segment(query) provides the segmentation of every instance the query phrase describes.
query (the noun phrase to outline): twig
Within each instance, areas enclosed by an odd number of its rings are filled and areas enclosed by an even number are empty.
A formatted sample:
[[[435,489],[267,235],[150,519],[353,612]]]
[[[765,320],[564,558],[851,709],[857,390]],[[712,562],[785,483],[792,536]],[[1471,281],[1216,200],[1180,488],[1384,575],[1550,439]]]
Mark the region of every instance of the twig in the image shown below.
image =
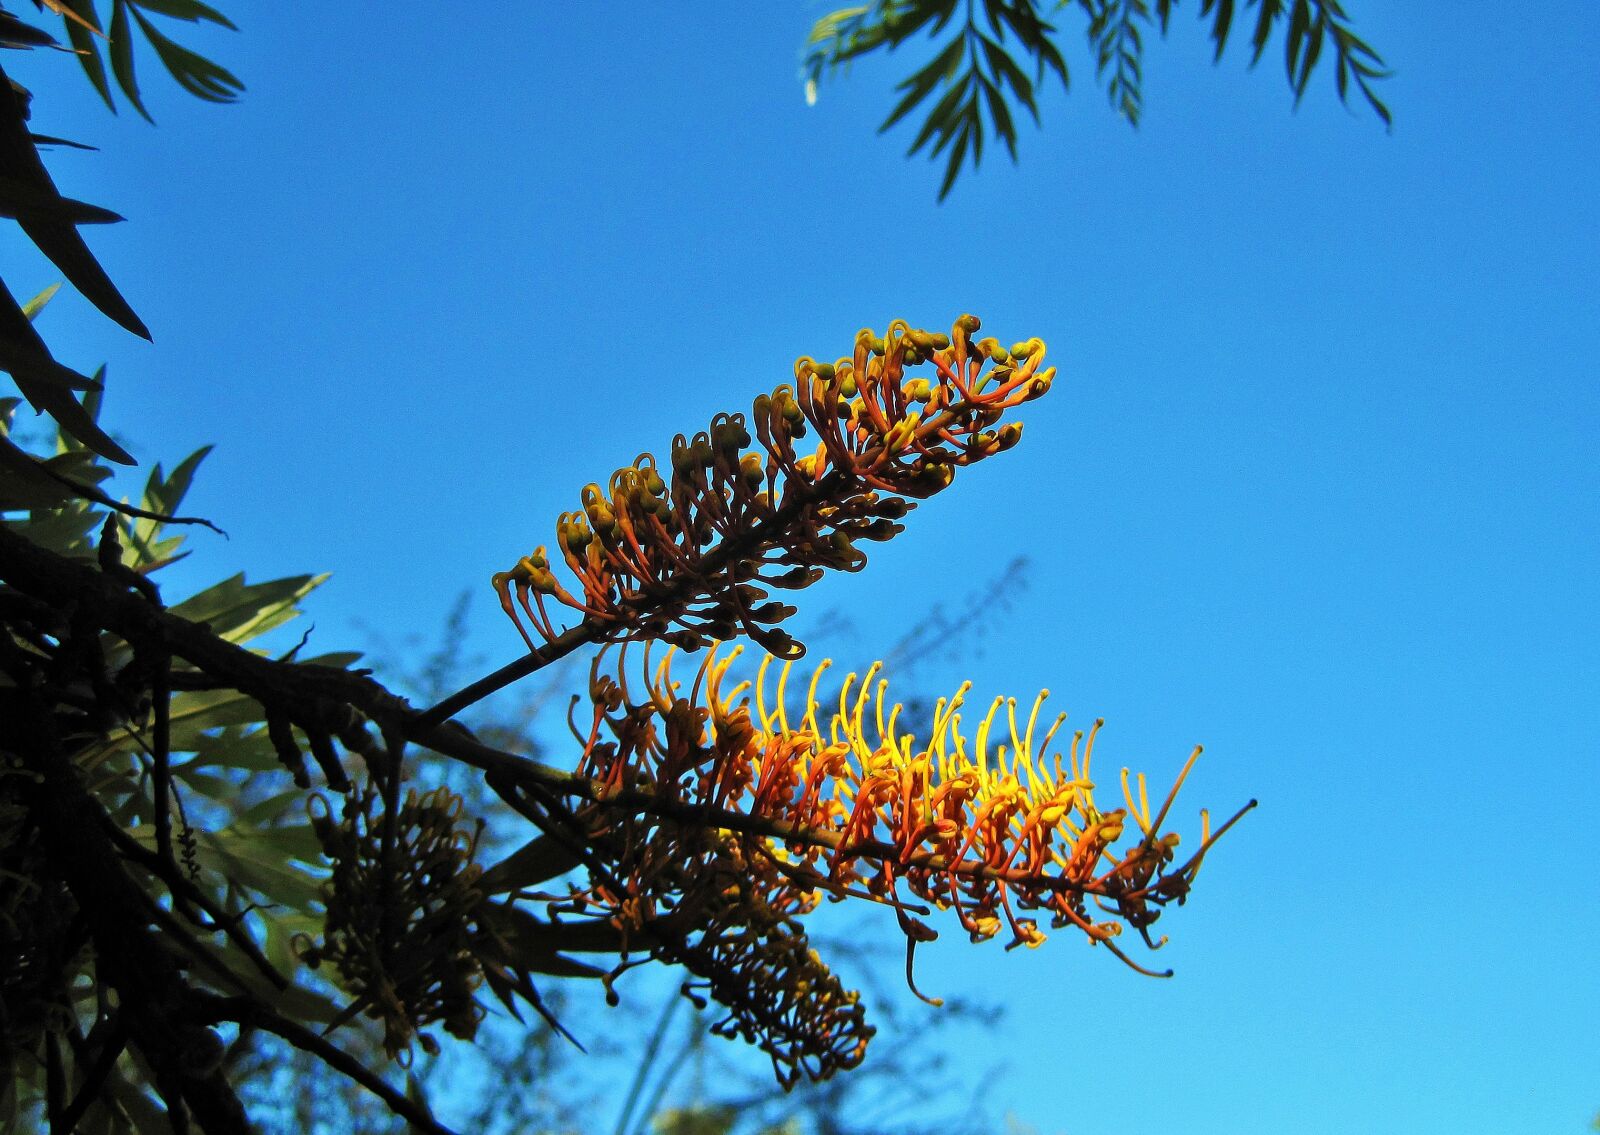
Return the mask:
[[[229,1001],[226,1008],[219,1005],[218,1018],[256,1027],[275,1034],[295,1047],[311,1054],[378,1097],[396,1114],[418,1129],[431,1135],[457,1135],[454,1131],[442,1124],[420,1105],[392,1087],[354,1057],[309,1029],[253,1002],[241,1004]]]
[[[776,510],[746,530],[726,537],[705,555],[692,573],[680,572],[667,586],[646,594],[651,607],[633,612],[641,618],[664,606],[681,602],[691,602],[695,583],[703,587],[707,579],[766,545],[773,530],[783,531],[807,506],[832,495],[847,478],[837,470],[812,486],[800,488]],[[585,619],[525,656],[476,681],[420,714],[413,724],[419,730],[441,724],[468,707],[586,644],[600,641],[617,628]]]
[[[64,1132],[73,1132],[78,1122],[95,1101],[126,1045],[126,1033],[119,1016],[113,1018],[110,1032],[96,1055],[94,1064],[84,1073],[84,1080],[77,1093],[70,1103],[53,1117],[52,1124]]]

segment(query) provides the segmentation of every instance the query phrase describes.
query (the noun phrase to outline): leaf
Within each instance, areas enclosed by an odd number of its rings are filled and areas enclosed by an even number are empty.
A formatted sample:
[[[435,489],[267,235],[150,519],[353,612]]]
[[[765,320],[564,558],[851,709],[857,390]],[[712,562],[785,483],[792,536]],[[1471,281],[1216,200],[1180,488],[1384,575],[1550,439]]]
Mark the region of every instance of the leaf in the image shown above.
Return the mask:
[[[92,25],[96,18],[92,0],[69,0],[70,14],[63,14],[69,42],[91,84],[110,110],[115,114],[117,109],[110,87],[99,45],[87,24]]]
[[[1292,89],[1300,90],[1297,80],[1299,58],[1311,20],[1309,0],[1294,0],[1286,40],[1286,64],[1288,80]]]
[[[301,575],[255,584],[246,584],[242,572],[171,608],[171,614],[209,625],[213,632],[236,644],[246,642],[287,621],[299,613],[295,604],[328,578],[327,574],[315,576]]]
[[[212,690],[208,691],[183,691],[173,696],[169,712],[170,743],[173,750],[179,752],[194,752],[202,745],[202,734],[232,725],[243,725],[258,722],[262,719],[262,706],[252,698],[232,690]]]
[[[212,446],[205,446],[185,458],[170,476],[164,476],[161,464],[156,464],[147,480],[140,506],[147,511],[169,516],[177,513],[200,464],[212,450]],[[171,561],[172,552],[181,543],[182,537],[158,543],[158,537],[165,527],[162,521],[145,517],[132,520],[128,543],[138,553],[139,559],[135,566],[146,570]]]
[[[128,0],[113,0],[113,11],[109,36],[109,49],[113,74],[131,105],[148,121],[153,123],[153,119],[144,106],[137,82],[133,55],[131,30],[128,18]]]
[[[106,458],[125,464],[134,464],[134,459],[97,425],[92,414],[71,392],[75,389],[93,389],[97,383],[56,362],[50,355],[43,341],[7,289],[0,282],[0,370],[8,371],[23,395],[36,409],[50,414],[62,431]]]
[[[1320,55],[1324,39],[1325,24],[1320,15],[1310,31],[1310,41],[1306,49],[1298,78],[1295,85],[1296,100],[1297,104],[1303,96],[1308,86],[1310,76],[1315,67]]]
[[[150,497],[155,506],[152,511],[172,512],[179,508],[191,485],[195,474],[200,465],[213,449],[209,444],[192,453],[178,465],[164,483],[158,495]]]
[[[524,951],[537,956],[553,956],[560,952],[613,954],[621,951],[624,939],[623,932],[605,919],[588,919],[557,923],[540,920],[525,909],[508,902],[486,902],[480,909],[480,918],[520,955]],[[634,933],[634,944],[650,941],[648,933]]]
[[[125,328],[148,339],[149,332],[116,289],[73,227],[89,217],[80,210],[96,208],[69,201],[58,194],[25,124],[26,108],[12,90],[0,87],[0,168],[6,171],[5,185],[0,191],[7,198],[9,215],[14,215],[29,238],[97,308]],[[101,210],[93,214],[104,219],[115,215]]]
[[[59,282],[49,286],[41,291],[21,306],[21,310],[30,323],[34,321],[38,315],[56,294],[61,286]]]
[[[192,95],[206,101],[223,103],[235,101],[244,88],[243,82],[224,68],[168,39],[134,8],[134,15],[146,37],[175,81]]]
[[[97,151],[98,147],[54,136],[42,134],[30,131],[29,136],[36,146],[63,146],[79,150],[93,152]]]
[[[299,660],[305,665],[316,665],[339,669],[347,669],[363,657],[363,653],[358,651],[338,651],[330,652]]]
[[[1258,0],[1260,7],[1255,30],[1252,40],[1253,54],[1250,66],[1256,65],[1262,56],[1269,41],[1272,27],[1281,13],[1283,0]]]
[[[1035,124],[1039,123],[1039,114],[1033,92],[1033,85],[1007,52],[985,37],[983,45],[988,62],[997,80],[1008,85],[1032,114]]]
[[[1219,0],[1217,9],[1218,13],[1213,28],[1213,38],[1216,44],[1214,62],[1220,61],[1226,45],[1231,27],[1233,12],[1233,0]]]
[[[907,152],[907,156],[915,154],[936,132],[944,136],[947,141],[955,127],[948,122],[954,115],[958,105],[965,94],[970,81],[970,76],[966,76],[959,82],[952,86],[930,113],[924,125]]]
[[[581,859],[563,843],[546,834],[541,834],[503,860],[488,869],[480,878],[478,886],[486,894],[502,893],[539,885],[574,869],[581,864]]]
[[[887,131],[928,95],[942,78],[946,77],[955,64],[960,60],[963,43],[958,36],[927,65],[920,69],[896,88],[908,92],[879,127],[879,133]]]
[[[941,201],[948,195],[960,171],[961,164],[973,132],[971,123],[963,126],[958,136],[956,145],[951,151],[945,175],[937,198]]]
[[[254,773],[276,770],[283,767],[263,730],[246,730],[257,722],[252,722],[226,726],[220,732],[205,732],[195,735],[188,750],[174,750],[192,752],[193,756],[180,767],[219,768]]]
[[[54,186],[0,174],[0,215],[16,219],[63,222],[70,225],[116,223],[125,220],[120,215],[98,206],[62,196],[56,192]],[[28,141],[36,145],[31,134]]]
[[[0,10],[0,46],[23,49],[38,47],[55,46],[59,43],[55,38],[36,26],[24,22],[7,12]]]
[[[219,11],[197,0],[137,0],[138,6],[143,9],[173,18],[189,22],[208,21],[234,31],[238,30],[237,26]]]
[[[320,882],[305,871],[290,865],[287,859],[261,855],[260,832],[231,828],[218,832],[197,831],[199,846],[214,859],[213,868],[229,880],[270,900],[282,903],[296,910],[308,911],[321,902]]]
[[[7,437],[0,437],[0,511],[20,509],[47,509],[70,498],[72,494],[68,488],[46,474],[41,467],[46,464],[19,448]]]
[[[997,86],[983,78],[981,84],[985,94],[990,113],[995,125],[996,134],[1005,142],[1013,163],[1017,161],[1015,129],[1010,113],[1003,96]]]

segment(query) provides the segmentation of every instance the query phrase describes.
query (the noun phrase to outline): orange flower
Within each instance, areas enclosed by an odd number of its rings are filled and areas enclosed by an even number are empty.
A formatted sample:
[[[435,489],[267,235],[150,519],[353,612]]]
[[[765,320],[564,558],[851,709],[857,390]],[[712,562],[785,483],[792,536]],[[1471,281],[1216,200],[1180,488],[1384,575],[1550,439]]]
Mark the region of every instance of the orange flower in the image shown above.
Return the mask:
[[[586,751],[578,773],[604,788],[591,813],[595,824],[610,815],[631,856],[617,872],[629,893],[653,893],[659,877],[681,871],[685,831],[709,825],[738,847],[746,864],[769,864],[765,880],[803,913],[818,892],[863,895],[891,906],[911,946],[936,935],[919,917],[947,909],[975,942],[1011,930],[1010,946],[1038,946],[1046,937],[1035,914],[1055,928],[1073,927],[1146,974],[1114,941],[1126,924],[1157,949],[1147,932],[1168,902],[1184,900],[1205,855],[1237,815],[1214,834],[1203,810],[1200,846],[1186,862],[1174,866],[1178,834],[1160,832],[1175,795],[1200,752],[1196,749],[1158,813],[1152,818],[1141,774],[1137,798],[1123,773],[1125,807],[1103,812],[1096,803],[1092,763],[1100,723],[1073,738],[1066,756],[1049,748],[1065,717],[1041,728],[1042,692],[1022,723],[1014,699],[995,699],[968,743],[960,715],[969,686],[938,702],[926,743],[903,731],[877,665],[840,685],[832,713],[822,709],[818,692],[829,663],[818,666],[796,714],[787,697],[793,661],[782,663],[773,682],[771,656],[765,656],[753,680],[733,684],[728,674],[742,648],[707,653],[686,696],[672,676],[673,653],[653,667],[646,648],[642,690],[630,690],[625,664],[614,681],[593,670],[594,724],[578,733]],[[1091,919],[1086,899],[1110,918]]]
[[[548,599],[579,613],[592,641],[661,638],[689,649],[744,634],[779,657],[799,657],[804,648],[776,627],[795,609],[770,598],[770,589],[803,589],[830,567],[855,572],[866,562],[857,542],[887,540],[903,529],[899,523],[915,502],[951,484],[955,469],[1009,448],[1021,437],[1020,423],[998,424],[1005,412],[1048,391],[1055,368],[1041,368],[1045,345],[1033,338],[1005,351],[993,338],[972,342],[979,320],[962,315],[948,336],[928,334],[897,320],[882,338],[861,330],[851,356],[829,364],[802,357],[795,365],[795,381],[755,400],[751,416],[718,414],[706,432],[674,439],[668,473],[647,453],[613,475],[606,489],[595,483],[582,490],[582,511],[561,514],[557,526],[556,549],[577,586],[560,582],[548,547],[541,547],[492,579],[504,607],[531,650],[536,647],[528,628],[547,642],[561,635]],[[802,454],[796,444],[815,431],[816,450]],[[927,377],[910,377],[907,370],[927,364],[933,370]]]

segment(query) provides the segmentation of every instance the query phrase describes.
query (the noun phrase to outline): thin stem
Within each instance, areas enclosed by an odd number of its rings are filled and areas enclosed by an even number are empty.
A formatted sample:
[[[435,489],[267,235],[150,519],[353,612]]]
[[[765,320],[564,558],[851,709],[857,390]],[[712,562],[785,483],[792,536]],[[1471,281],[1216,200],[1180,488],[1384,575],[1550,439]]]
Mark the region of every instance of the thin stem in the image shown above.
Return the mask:
[[[785,528],[811,504],[831,497],[848,479],[844,472],[836,470],[813,486],[794,483],[796,492],[771,514],[742,534],[726,537],[697,563],[692,571],[680,571],[668,586],[643,597],[642,604],[628,613],[635,624],[665,604],[693,601],[684,596],[735,561],[750,558],[768,542],[768,532]],[[598,641],[604,632],[616,629],[584,620],[527,655],[474,682],[421,713],[412,723],[414,729],[426,729],[443,723],[466,708],[587,644]]]
[[[330,1067],[352,1080],[382,1100],[391,1110],[414,1127],[431,1135],[457,1135],[454,1131],[440,1123],[425,1107],[394,1088],[352,1056],[309,1029],[268,1009],[252,1003],[237,1016],[222,1015],[222,1019],[235,1019],[242,1025],[249,1024],[275,1034],[292,1045],[317,1057]]]
[[[634,1110],[643,1091],[644,1085],[659,1055],[662,1042],[683,998],[671,995],[648,1041],[631,1084],[615,1129],[615,1135],[628,1135]]]
[[[413,729],[427,729],[442,724],[466,708],[569,654],[580,647],[594,640],[595,627],[586,622],[572,627],[541,647],[472,683],[419,714],[411,724]]]

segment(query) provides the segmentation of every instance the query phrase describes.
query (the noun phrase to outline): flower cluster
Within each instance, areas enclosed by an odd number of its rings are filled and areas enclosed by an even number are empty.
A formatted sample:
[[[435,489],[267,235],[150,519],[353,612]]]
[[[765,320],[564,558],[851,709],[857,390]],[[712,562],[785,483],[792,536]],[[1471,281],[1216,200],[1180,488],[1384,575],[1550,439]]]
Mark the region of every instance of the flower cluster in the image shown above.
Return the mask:
[[[673,768],[691,767],[685,758],[705,743],[707,711],[680,701],[661,717],[657,733],[652,711],[623,705],[618,686],[599,678],[597,726],[609,707],[622,713],[612,721],[618,740],[600,741],[592,735],[577,773],[612,788],[578,813],[591,845],[604,857],[605,871],[592,874],[590,886],[551,900],[550,912],[605,922],[621,931],[621,961],[607,981],[631,966],[630,950],[647,946],[647,955],[680,964],[703,980],[703,989],[729,1012],[711,1031],[755,1044],[770,1056],[778,1081],[787,1088],[804,1075],[818,1081],[860,1064],[872,1033],[856,991],[846,989],[811,947],[800,919],[819,902],[814,889],[791,880],[772,848],[756,848],[730,833],[704,824],[681,824],[616,805],[617,788],[650,784],[662,806],[695,801],[690,786],[669,772],[658,779],[640,776],[632,761],[657,747],[633,729],[634,724],[660,738],[659,750]]]
[[[347,795],[338,821],[322,797],[311,797],[312,827],[333,869],[324,889],[326,912],[323,944],[300,943],[301,958],[314,966],[329,960],[368,1016],[384,1022],[384,1048],[391,1058],[407,1054],[413,1038],[432,1054],[438,1044],[419,1028],[438,1020],[452,1036],[471,1040],[485,1011],[473,996],[484,975],[473,946],[482,896],[474,886],[482,870],[473,862],[481,823],[471,832],[461,830],[462,800],[442,787],[421,796],[411,790],[392,814],[383,807],[379,792],[370,783],[360,792]]]
[[[992,337],[974,341],[979,319],[963,314],[947,336],[916,330],[897,320],[881,338],[866,328],[857,334],[853,354],[829,364],[802,357],[795,363],[795,381],[755,400],[751,415],[719,415],[705,432],[674,438],[669,469],[662,471],[649,453],[614,474],[607,489],[593,483],[582,491],[582,510],[560,516],[556,557],[577,579],[575,590],[560,582],[544,545],[492,580],[505,610],[534,650],[524,619],[547,642],[559,636],[548,599],[577,611],[596,640],[661,639],[690,650],[744,633],[777,657],[798,658],[804,648],[775,626],[795,610],[769,598],[771,588],[802,589],[831,567],[855,572],[866,562],[857,542],[889,540],[914,502],[950,485],[957,468],[1014,446],[1021,436],[1021,423],[999,424],[1003,413],[1046,392],[1055,368],[1041,368],[1045,344],[1033,338],[1006,348]],[[815,436],[815,448],[802,452],[801,440]]]
[[[960,714],[969,686],[938,702],[927,742],[903,732],[876,665],[863,677],[847,676],[826,712],[818,695],[828,663],[815,670],[798,714],[785,703],[793,661],[783,663],[775,684],[769,681],[772,657],[766,656],[754,680],[729,687],[728,672],[740,650],[707,652],[687,698],[671,674],[672,652],[653,669],[646,648],[643,691],[635,698],[622,665],[616,681],[595,671],[591,679],[593,726],[579,734],[587,754],[579,771],[594,779],[598,801],[649,813],[623,822],[671,833],[666,816],[735,832],[747,864],[767,863],[767,877],[787,892],[865,895],[893,906],[910,947],[937,934],[914,915],[929,913],[920,903],[951,911],[974,942],[1009,931],[1011,946],[1042,943],[1041,916],[1054,928],[1073,927],[1146,974],[1114,941],[1127,925],[1153,949],[1163,944],[1148,935],[1165,904],[1184,901],[1208,850],[1242,811],[1213,833],[1204,810],[1198,849],[1182,863],[1175,858],[1180,836],[1163,830],[1171,804],[1200,751],[1197,747],[1161,806],[1152,813],[1144,776],[1121,775],[1122,807],[1101,810],[1091,769],[1099,726],[1074,734],[1067,754],[1050,751],[1066,715],[1041,729],[1042,692],[1023,722],[1014,699],[996,699],[968,742]],[[614,898],[624,908],[633,894]]]

